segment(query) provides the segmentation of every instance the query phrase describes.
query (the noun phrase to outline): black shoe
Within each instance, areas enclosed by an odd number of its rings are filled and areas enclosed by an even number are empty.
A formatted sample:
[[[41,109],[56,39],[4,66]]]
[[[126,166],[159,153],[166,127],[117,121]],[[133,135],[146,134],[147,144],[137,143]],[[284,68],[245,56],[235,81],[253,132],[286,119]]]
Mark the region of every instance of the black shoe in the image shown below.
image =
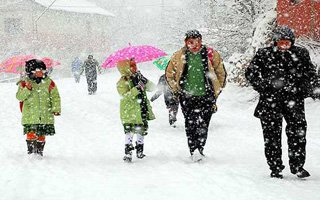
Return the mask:
[[[137,158],[141,159],[145,157],[147,155],[143,154],[144,146],[144,144],[138,144],[136,141],[136,148],[135,146],[136,150],[136,154]]]
[[[27,146],[27,152],[28,154],[37,153],[37,149],[36,140],[26,140]]]
[[[277,171],[272,171],[270,175],[271,178],[274,178],[283,179],[283,174],[282,176],[281,172]]]
[[[294,171],[292,173],[297,175],[298,178],[305,178],[310,176],[310,173],[304,169],[302,168],[298,169],[300,170]]]
[[[45,142],[37,141],[36,143],[37,149],[36,153],[41,156],[43,156],[43,152],[45,144]]]
[[[129,163],[132,162],[132,155],[127,154],[127,156],[126,154],[123,158],[124,161]]]
[[[125,156],[123,158],[124,161],[127,162],[132,162],[132,150],[134,150],[134,148],[132,144],[126,144],[125,147]]]

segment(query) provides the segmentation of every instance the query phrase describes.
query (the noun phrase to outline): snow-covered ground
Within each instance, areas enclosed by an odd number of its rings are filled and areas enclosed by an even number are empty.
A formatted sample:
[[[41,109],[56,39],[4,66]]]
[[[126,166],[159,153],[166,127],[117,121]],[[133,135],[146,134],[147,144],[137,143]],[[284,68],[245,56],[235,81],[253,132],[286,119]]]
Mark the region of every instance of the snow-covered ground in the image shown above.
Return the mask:
[[[26,154],[25,137],[22,133],[22,127],[20,123],[21,115],[15,95],[17,87],[14,83],[0,83],[0,120],[1,134],[0,157],[0,200],[7,200],[113,200],[126,200],[130,199],[147,200],[195,199],[238,200],[320,200],[320,125],[319,120],[320,106],[319,101],[306,100],[306,109],[308,125],[307,141],[307,159],[305,167],[311,174],[310,178],[302,180],[291,174],[288,168],[287,150],[285,134],[283,134],[283,157],[286,168],[284,172],[285,179],[279,180],[270,178],[268,169],[264,156],[262,135],[259,120],[253,117],[253,113],[256,103],[255,97],[256,93],[247,88],[241,88],[229,83],[219,100],[219,111],[212,118],[208,139],[205,151],[207,158],[203,163],[194,163],[190,161],[181,111],[178,117],[178,125],[176,129],[169,127],[167,120],[167,113],[162,97],[154,102],[153,106],[157,119],[151,122],[149,133],[145,140],[145,152],[147,157],[142,160],[134,159],[132,164],[124,163],[122,159],[124,152],[124,136],[119,117],[119,97],[116,90],[116,82],[119,77],[119,73],[115,71],[98,76],[98,95],[88,96],[86,84],[83,76],[80,84],[76,84],[73,79],[55,79],[62,99],[62,116],[56,118],[56,135],[52,137],[47,137],[43,160]],[[156,84],[162,72],[146,64],[141,71]]]

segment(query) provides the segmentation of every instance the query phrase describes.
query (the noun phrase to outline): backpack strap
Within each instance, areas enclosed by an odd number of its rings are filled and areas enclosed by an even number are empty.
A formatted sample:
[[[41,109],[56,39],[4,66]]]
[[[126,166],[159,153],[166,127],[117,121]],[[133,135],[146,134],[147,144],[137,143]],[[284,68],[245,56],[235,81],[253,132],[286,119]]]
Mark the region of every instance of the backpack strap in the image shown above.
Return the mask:
[[[20,84],[22,88],[26,87],[26,82],[25,81],[21,81]]]
[[[208,47],[207,48],[207,52],[209,60],[213,66],[213,60],[214,50],[212,48]]]
[[[48,90],[50,94],[53,88],[54,90],[55,85],[54,81],[51,80],[51,82],[48,89]]]

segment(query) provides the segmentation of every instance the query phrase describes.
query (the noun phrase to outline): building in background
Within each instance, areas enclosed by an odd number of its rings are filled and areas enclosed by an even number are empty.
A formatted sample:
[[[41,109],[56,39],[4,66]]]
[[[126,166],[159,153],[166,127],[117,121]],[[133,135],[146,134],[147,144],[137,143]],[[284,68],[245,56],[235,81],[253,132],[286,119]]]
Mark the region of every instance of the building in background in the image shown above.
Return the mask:
[[[298,36],[307,37],[315,40],[320,42],[320,0],[278,0],[277,9],[277,23],[280,25],[286,25],[293,29],[294,29],[296,35]]]
[[[84,58],[89,54],[93,54],[98,59],[107,54],[110,35],[109,29],[110,20],[114,15],[106,10],[101,8],[86,0],[50,0],[0,0],[0,57],[2,61],[6,57],[16,54],[35,54],[39,56],[49,56],[61,62],[61,69],[68,68],[75,56],[79,56]],[[53,2],[55,3],[48,9],[46,8]]]

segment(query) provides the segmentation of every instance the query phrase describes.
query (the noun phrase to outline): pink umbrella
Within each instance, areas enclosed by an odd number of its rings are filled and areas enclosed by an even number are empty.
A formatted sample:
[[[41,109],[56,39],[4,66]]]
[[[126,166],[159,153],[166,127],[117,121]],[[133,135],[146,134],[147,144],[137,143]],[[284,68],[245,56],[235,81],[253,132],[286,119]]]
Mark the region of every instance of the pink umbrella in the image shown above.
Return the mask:
[[[155,47],[147,45],[137,46],[131,46],[130,44],[130,46],[117,51],[109,56],[104,62],[102,65],[103,68],[110,68],[116,66],[117,62],[128,59],[134,58],[136,63],[144,62],[153,60],[154,59],[167,55],[165,52]]]
[[[11,57],[1,63],[0,64],[0,72],[13,73],[19,74],[24,72],[25,62],[31,59],[39,59],[43,61],[46,65],[47,68],[51,68],[55,66],[60,65],[60,62],[54,60],[48,57],[39,58],[39,57],[32,55],[17,55],[12,57]]]

